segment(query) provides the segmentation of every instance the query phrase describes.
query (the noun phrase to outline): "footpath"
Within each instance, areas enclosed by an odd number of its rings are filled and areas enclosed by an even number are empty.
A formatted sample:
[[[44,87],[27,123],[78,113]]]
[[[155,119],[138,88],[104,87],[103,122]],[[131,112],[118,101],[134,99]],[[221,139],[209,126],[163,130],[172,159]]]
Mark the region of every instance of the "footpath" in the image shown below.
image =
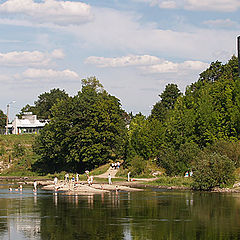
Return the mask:
[[[105,173],[98,175],[97,175],[93,177],[104,178],[108,178],[109,173],[113,179],[114,177],[115,179],[117,172],[120,170],[116,168],[117,169],[115,169],[111,167],[109,167],[109,168]]]

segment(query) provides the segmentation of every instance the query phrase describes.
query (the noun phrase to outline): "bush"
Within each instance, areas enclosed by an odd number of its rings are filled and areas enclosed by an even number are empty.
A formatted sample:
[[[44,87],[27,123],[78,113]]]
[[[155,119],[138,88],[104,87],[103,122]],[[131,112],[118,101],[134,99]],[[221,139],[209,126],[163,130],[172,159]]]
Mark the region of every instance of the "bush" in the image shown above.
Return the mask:
[[[134,177],[144,174],[146,165],[146,160],[145,160],[140,156],[136,155],[138,156],[136,156],[130,161],[130,165],[131,165],[129,169],[130,173],[131,171],[131,176],[136,176]]]
[[[215,187],[224,187],[229,186],[234,183],[235,179],[234,175],[234,171],[235,169],[233,161],[231,160],[227,157],[226,156],[215,153],[208,154],[205,152],[203,152],[197,156],[194,164],[193,175],[193,188],[197,190],[210,190],[214,188]]]
[[[222,155],[224,155],[231,159],[234,163],[236,168],[240,167],[240,142],[238,141],[229,141],[219,140],[215,142],[213,143],[215,144],[208,146],[207,150],[208,149],[211,152],[216,152]]]

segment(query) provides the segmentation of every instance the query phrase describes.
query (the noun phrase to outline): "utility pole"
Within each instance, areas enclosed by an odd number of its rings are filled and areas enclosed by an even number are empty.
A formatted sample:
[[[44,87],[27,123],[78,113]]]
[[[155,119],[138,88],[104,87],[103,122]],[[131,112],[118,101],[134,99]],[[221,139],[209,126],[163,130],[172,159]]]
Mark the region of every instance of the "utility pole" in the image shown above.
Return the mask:
[[[8,135],[8,124],[9,116],[9,112],[10,104],[17,102],[15,100],[7,104],[7,111],[6,124],[6,130],[5,134]]]

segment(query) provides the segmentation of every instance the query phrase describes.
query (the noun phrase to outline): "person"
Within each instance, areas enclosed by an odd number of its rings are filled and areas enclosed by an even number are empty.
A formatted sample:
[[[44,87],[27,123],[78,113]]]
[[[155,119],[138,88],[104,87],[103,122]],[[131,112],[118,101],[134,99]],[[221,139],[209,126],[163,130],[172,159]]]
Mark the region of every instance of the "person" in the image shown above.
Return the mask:
[[[19,189],[22,193],[23,188],[22,184],[21,186],[20,184]]]
[[[69,174],[67,174],[69,173],[65,174],[65,182],[67,183],[69,180]]]
[[[188,171],[186,172],[184,177],[189,177],[189,175]]]
[[[130,173],[132,172],[128,172],[128,182],[130,182]]]
[[[37,183],[35,179],[33,184],[34,188],[33,191],[35,191],[36,193],[37,189]]]
[[[116,161],[114,165],[115,169],[117,169],[117,165]]]
[[[191,178],[193,174],[192,170],[191,169],[189,176],[190,175]]]
[[[9,191],[12,191],[12,189],[9,185]]]
[[[91,180],[89,174],[88,177],[87,181],[89,186],[91,185]]]
[[[58,179],[55,175],[54,182],[55,187],[56,186],[58,182]]]
[[[108,183],[111,185],[112,184],[111,175],[109,172],[108,179]]]
[[[93,183],[93,176],[90,176],[90,185],[94,184]]]
[[[120,167],[120,162],[118,160],[117,165],[118,170]]]
[[[114,164],[114,163],[111,164],[112,168],[113,170],[115,165]]]
[[[79,182],[79,174],[77,172],[76,177],[76,182]]]

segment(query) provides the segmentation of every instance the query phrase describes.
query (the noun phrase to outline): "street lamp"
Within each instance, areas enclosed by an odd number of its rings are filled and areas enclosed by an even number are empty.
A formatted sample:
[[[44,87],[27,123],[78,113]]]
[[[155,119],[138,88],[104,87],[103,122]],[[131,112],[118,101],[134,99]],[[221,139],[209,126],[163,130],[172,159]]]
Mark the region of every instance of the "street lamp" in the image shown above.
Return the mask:
[[[8,135],[8,124],[9,112],[10,104],[17,102],[14,100],[12,101],[11,102],[7,104],[7,112],[6,125],[6,130],[5,134]]]

